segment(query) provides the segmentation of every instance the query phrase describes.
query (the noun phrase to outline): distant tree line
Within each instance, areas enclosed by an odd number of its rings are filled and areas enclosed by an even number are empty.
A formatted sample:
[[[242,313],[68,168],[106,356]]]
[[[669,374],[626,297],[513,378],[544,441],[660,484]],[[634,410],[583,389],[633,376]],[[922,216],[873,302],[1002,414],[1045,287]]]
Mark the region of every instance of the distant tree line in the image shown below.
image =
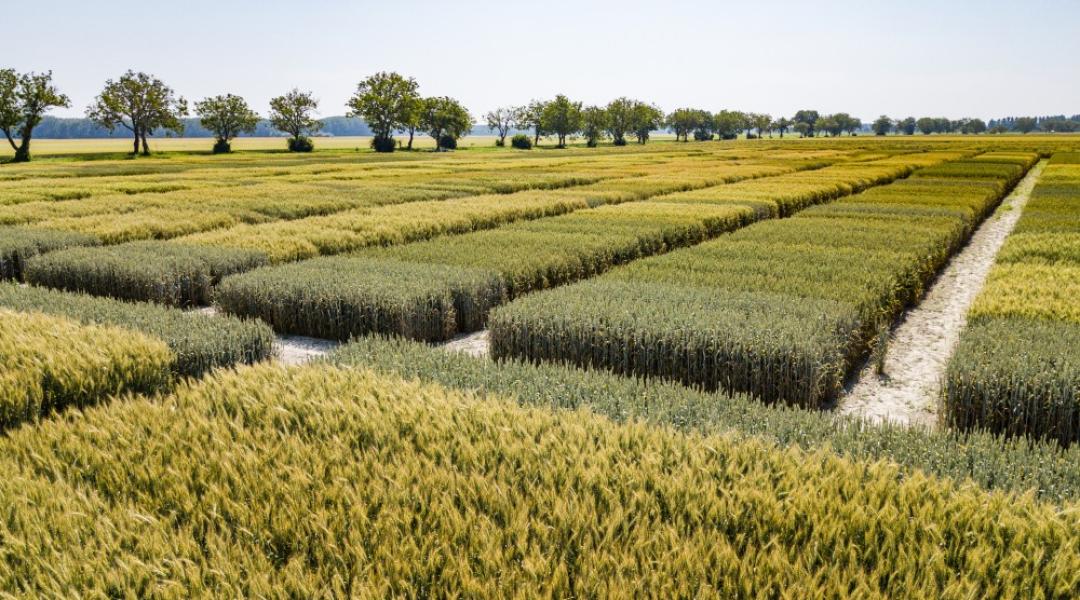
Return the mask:
[[[13,161],[29,161],[32,135],[54,138],[131,137],[133,154],[149,154],[149,136],[186,135],[214,137],[214,153],[229,152],[235,137],[286,134],[288,150],[301,152],[313,150],[313,135],[371,135],[374,150],[388,153],[404,145],[394,134],[407,135],[406,148],[411,149],[417,132],[433,138],[436,151],[456,148],[459,139],[474,130],[474,118],[460,102],[448,96],[421,96],[416,79],[393,72],[380,72],[363,79],[345,105],[349,112],[343,117],[316,118],[319,102],[310,92],[294,89],[270,100],[270,111],[264,118],[251,109],[243,97],[227,93],[194,102],[195,117],[190,116],[188,101],[155,76],[130,70],[105,82],[103,89],[86,109],[86,119],[54,118],[44,114],[54,107],[70,107],[70,100],[52,84],[52,73],[19,73],[11,69],[0,69],[0,129],[15,152]],[[861,120],[846,113],[822,114],[815,110],[799,110],[791,118],[731,110],[712,111],[682,107],[666,115],[656,105],[622,96],[603,106],[586,106],[561,94],[550,100],[535,100],[525,105],[498,108],[483,115],[483,121],[497,137],[496,145],[503,146],[511,132],[520,132],[510,142],[516,148],[530,148],[546,136],[554,137],[558,148],[566,147],[568,140],[581,136],[590,148],[609,138],[614,145],[625,145],[632,138],[641,145],[647,142],[651,132],[665,128],[683,142],[733,139],[743,134],[750,139],[795,132],[804,137],[854,135],[865,128]],[[980,119],[913,118],[895,119],[882,115],[869,126],[876,135],[952,133],[973,134],[1017,131],[1080,132],[1080,116],[1010,117],[985,122]]]

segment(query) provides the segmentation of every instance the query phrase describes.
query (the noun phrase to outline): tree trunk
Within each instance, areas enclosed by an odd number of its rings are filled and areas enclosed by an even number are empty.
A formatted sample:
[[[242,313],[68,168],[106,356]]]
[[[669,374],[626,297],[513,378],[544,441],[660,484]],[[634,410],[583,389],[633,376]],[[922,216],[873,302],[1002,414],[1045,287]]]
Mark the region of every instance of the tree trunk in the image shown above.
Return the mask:
[[[20,145],[16,150],[12,162],[29,162],[31,158],[30,153],[31,131],[26,127],[23,132]]]
[[[145,132],[141,135],[142,147],[142,152],[143,156],[149,156],[150,153],[147,140]]]
[[[413,145],[414,132],[415,130],[414,128],[410,128],[409,131],[409,137],[407,147],[408,150],[411,150]]]
[[[134,142],[132,155],[136,155],[139,153],[139,149],[140,133],[139,128],[134,128]]]

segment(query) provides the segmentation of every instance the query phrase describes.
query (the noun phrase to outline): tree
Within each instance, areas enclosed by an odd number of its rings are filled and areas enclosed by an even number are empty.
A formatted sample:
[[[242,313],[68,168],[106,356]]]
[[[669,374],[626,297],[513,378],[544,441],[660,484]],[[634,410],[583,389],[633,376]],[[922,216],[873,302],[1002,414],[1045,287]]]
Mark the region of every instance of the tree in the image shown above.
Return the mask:
[[[848,135],[852,135],[862,127],[862,123],[860,119],[849,115],[848,113],[838,113],[832,116],[842,132],[848,133]]]
[[[886,136],[893,127],[893,122],[887,115],[881,115],[871,125],[873,132],[878,136]]]
[[[772,119],[771,115],[765,114],[759,114],[755,113],[753,116],[753,125],[757,132],[758,137],[761,138],[767,131],[771,135]]]
[[[558,139],[558,148],[565,148],[567,136],[574,134],[581,130],[582,124],[582,102],[572,102],[564,95],[560,94],[553,100],[545,104],[541,116],[542,129],[556,135]]]
[[[605,109],[607,118],[606,125],[606,130],[616,146],[626,145],[626,134],[634,130],[633,123],[633,115],[634,107],[638,102],[625,97],[620,97],[610,102]]]
[[[917,120],[913,117],[909,117],[897,121],[896,126],[897,131],[909,136],[914,134],[917,128]]]
[[[518,113],[520,109],[513,107],[504,107],[487,112],[484,116],[488,128],[492,131],[498,131],[498,137],[497,146],[505,146],[505,139],[515,124],[520,118]]]
[[[843,130],[843,121],[844,117],[841,113],[840,115],[826,115],[819,117],[815,124],[818,130],[824,132],[828,135],[835,137],[840,135]]]
[[[545,102],[537,100],[533,100],[527,105],[519,110],[519,119],[516,124],[518,129],[532,129],[534,133],[534,139],[533,144],[537,145],[541,136],[547,134],[543,129],[543,113],[546,106]]]
[[[472,117],[464,107],[456,100],[445,96],[427,98],[423,99],[420,123],[430,136],[436,140],[436,152],[444,147],[443,141],[448,137],[455,141],[469,132],[473,125]]]
[[[743,124],[744,116],[741,112],[728,110],[721,110],[713,115],[713,127],[718,136],[722,139],[734,139],[742,128]]]
[[[696,141],[710,141],[713,137],[713,132],[715,128],[714,117],[709,111],[699,109],[697,121],[694,131],[694,137]]]
[[[602,107],[590,106],[582,109],[582,124],[581,129],[587,143],[587,147],[596,147],[600,139],[604,137],[608,124],[607,111]]]
[[[961,128],[961,132],[965,134],[980,134],[986,132],[987,126],[983,120],[976,118],[965,120]]]
[[[15,152],[12,162],[27,162],[31,160],[30,147],[33,130],[41,121],[47,111],[54,107],[70,107],[70,101],[67,96],[60,93],[52,83],[52,72],[38,74],[32,73],[20,74],[12,69],[0,69],[0,127]],[[19,137],[19,144],[14,140]]]
[[[699,124],[701,111],[694,109],[684,108],[674,110],[667,118],[666,121],[667,126],[675,133],[677,142],[681,138],[684,142],[688,141],[689,133],[695,129]]]
[[[782,117],[773,123],[773,128],[777,130],[780,134],[780,138],[783,138],[784,134],[792,125],[792,121],[784,117]]]
[[[188,112],[186,101],[161,81],[148,74],[129,70],[117,80],[107,80],[104,89],[86,111],[88,118],[112,132],[119,125],[131,131],[134,137],[134,153],[138,153],[141,141],[143,155],[150,155],[147,139],[156,129],[164,129],[180,134],[184,131],[182,119]]]
[[[305,143],[306,134],[318,131],[322,125],[313,115],[319,104],[311,92],[302,92],[295,88],[282,96],[271,98],[269,120],[272,127],[291,136],[289,146],[290,150],[305,150],[310,149],[310,143]]]
[[[200,125],[212,132],[216,138],[214,149],[215,153],[230,151],[230,141],[241,133],[249,133],[254,132],[259,120],[258,114],[251,110],[243,98],[230,94],[226,94],[205,99],[195,104],[196,113],[200,116]]]
[[[645,144],[648,140],[651,132],[661,127],[664,120],[663,112],[657,106],[639,101],[634,101],[631,113],[631,128],[639,144]]]
[[[373,147],[380,152],[394,151],[393,130],[409,129],[416,108],[418,83],[412,78],[407,78],[395,72],[379,72],[360,82],[354,95],[345,103],[349,111],[346,116],[363,118],[374,134]]]
[[[916,120],[916,126],[921,133],[928,135],[937,131],[937,124],[934,118],[924,117]]]
[[[1035,129],[1037,125],[1036,119],[1031,117],[1019,117],[1014,122],[1014,128],[1023,134],[1027,134]]]
[[[423,100],[418,94],[412,94],[405,98],[402,108],[402,121],[401,130],[408,133],[409,136],[406,148],[411,151],[416,130],[420,128],[423,110]]]
[[[796,127],[796,130],[805,137],[814,137],[816,130],[816,125],[820,116],[817,110],[799,110],[795,115],[793,119],[795,126],[802,125],[802,127]]]

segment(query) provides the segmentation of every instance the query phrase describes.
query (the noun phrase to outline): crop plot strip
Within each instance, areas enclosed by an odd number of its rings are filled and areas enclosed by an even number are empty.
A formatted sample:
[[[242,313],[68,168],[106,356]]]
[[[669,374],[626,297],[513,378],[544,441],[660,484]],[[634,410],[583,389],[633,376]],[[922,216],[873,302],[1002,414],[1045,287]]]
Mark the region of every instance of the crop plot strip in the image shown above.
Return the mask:
[[[789,219],[764,221],[704,244],[631,263],[593,280],[521,298],[491,314],[493,356],[562,361],[611,369],[621,373],[663,377],[706,388],[748,392],[767,401],[781,401],[814,408],[834,400],[850,368],[864,357],[874,336],[923,293],[926,285],[996,204],[1037,160],[1037,154],[942,162],[929,155],[925,167],[909,178],[804,211]]]
[[[1026,435],[1069,443],[1080,441],[1080,154],[1056,153],[1044,170],[1012,234],[1007,238],[984,287],[968,314],[968,323],[946,371],[942,413],[944,423],[961,428],[983,428],[1011,435]]]

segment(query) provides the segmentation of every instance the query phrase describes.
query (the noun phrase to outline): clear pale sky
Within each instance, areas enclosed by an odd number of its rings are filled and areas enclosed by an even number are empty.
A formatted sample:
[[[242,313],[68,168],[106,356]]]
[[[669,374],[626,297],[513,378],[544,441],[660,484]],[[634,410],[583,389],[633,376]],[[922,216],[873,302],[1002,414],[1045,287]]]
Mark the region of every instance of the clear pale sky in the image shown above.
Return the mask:
[[[476,117],[491,108],[564,93],[574,99],[597,104],[624,95],[658,103],[665,110],[686,106],[718,110],[724,108],[788,115],[801,108],[849,112],[866,120],[883,113],[893,116],[997,117],[1007,115],[1080,114],[1080,0],[1024,1],[922,1],[716,2],[607,0],[482,1],[204,0],[165,2],[153,0],[31,0],[6,6],[3,64],[20,70],[53,70],[56,83],[74,101],[71,109],[52,114],[79,117],[105,81],[131,68],[155,74],[191,101],[226,92],[242,95],[263,114],[270,98],[294,86],[315,91],[323,117],[345,113],[344,103],[362,77],[380,70],[395,70],[416,78],[424,95],[449,95],[462,101]]]

